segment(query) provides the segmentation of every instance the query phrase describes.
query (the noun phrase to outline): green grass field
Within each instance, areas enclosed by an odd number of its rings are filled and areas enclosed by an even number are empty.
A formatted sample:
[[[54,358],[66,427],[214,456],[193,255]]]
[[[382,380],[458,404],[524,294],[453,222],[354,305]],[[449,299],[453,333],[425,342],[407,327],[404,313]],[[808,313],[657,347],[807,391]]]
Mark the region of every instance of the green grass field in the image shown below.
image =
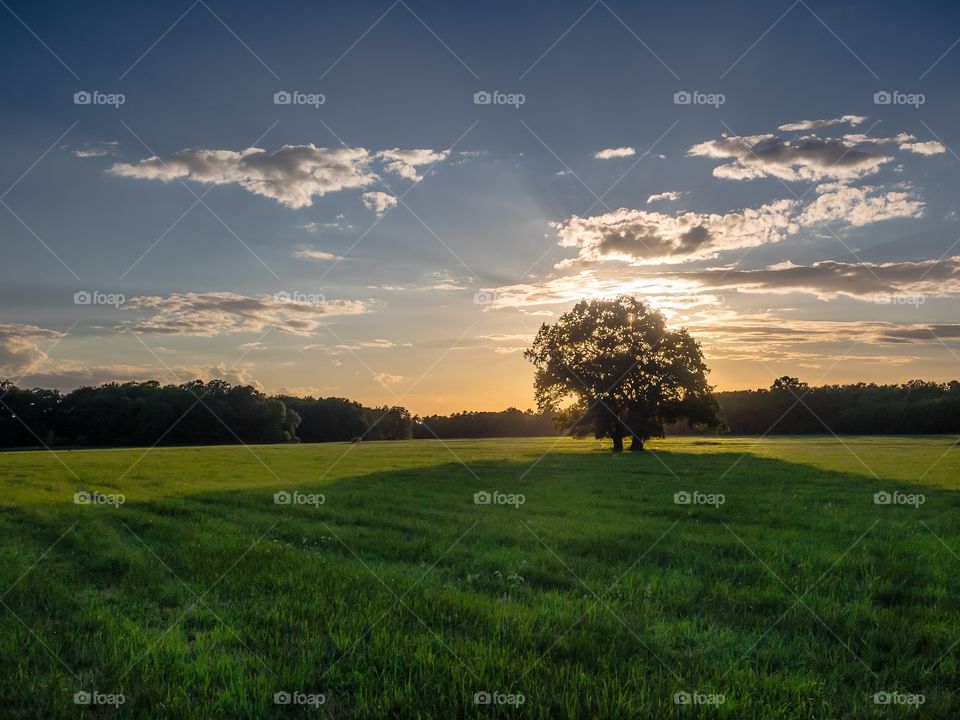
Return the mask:
[[[0,457],[0,688],[4,718],[116,717],[161,718],[379,717],[654,718],[960,718],[960,491],[960,451],[953,437],[883,438],[674,439],[651,443],[652,453],[614,455],[592,441],[542,439],[275,446],[4,453]],[[474,504],[475,494],[483,491],[523,496],[523,504]],[[77,491],[124,495],[124,504],[74,503]],[[275,504],[277,491],[299,492],[317,504]],[[696,493],[715,504],[677,504],[677,492]],[[89,706],[73,702],[79,691],[98,694]],[[875,492],[896,493],[893,504],[875,504]],[[282,692],[297,693],[288,705],[273,702]],[[477,692],[491,692],[492,703],[475,703]],[[109,695],[123,693],[123,705],[109,704]]]

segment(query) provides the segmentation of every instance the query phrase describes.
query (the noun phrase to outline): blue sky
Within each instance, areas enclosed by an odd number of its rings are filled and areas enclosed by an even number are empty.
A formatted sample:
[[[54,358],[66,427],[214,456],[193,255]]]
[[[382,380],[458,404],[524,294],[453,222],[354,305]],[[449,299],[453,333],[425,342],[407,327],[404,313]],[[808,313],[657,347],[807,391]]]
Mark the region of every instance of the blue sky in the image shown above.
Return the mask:
[[[370,403],[402,403],[418,413],[531,405],[531,370],[520,354],[541,323],[559,315],[577,299],[628,291],[645,297],[700,338],[719,388],[758,387],[787,372],[812,383],[955,378],[960,237],[955,78],[960,67],[960,10],[937,3],[697,2],[651,6],[620,2],[442,3],[231,3],[206,1],[151,5],[8,2],[0,11],[0,51],[5,65],[0,222],[3,261],[0,374],[21,384],[66,387],[115,379],[223,377],[277,391],[346,396]],[[277,92],[323,95],[323,104],[275,104]],[[497,93],[507,103],[476,104],[477,92]],[[75,104],[77,92],[99,93],[90,104]]]

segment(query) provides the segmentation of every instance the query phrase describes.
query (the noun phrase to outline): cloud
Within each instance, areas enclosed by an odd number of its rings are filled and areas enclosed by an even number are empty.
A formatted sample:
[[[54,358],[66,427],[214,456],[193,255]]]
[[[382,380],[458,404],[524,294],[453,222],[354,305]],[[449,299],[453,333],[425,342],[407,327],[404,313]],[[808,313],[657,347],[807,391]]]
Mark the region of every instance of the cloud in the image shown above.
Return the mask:
[[[918,358],[909,355],[851,354],[851,343],[856,340],[862,348],[869,348],[889,337],[886,342],[898,342],[894,337],[901,334],[919,336],[899,341],[905,344],[911,342],[930,342],[934,337],[928,332],[924,335],[923,330],[929,326],[906,323],[900,324],[882,321],[843,321],[786,319],[770,312],[738,313],[728,310],[711,310],[710,316],[683,323],[688,330],[703,343],[708,359],[721,359],[742,362],[781,362],[816,361],[829,358],[835,361],[853,361],[872,364],[908,364]],[[841,353],[833,354],[825,350],[831,345],[844,349]]]
[[[942,341],[960,339],[960,324],[926,324],[892,328],[882,333],[878,339],[882,342],[901,343],[933,342],[938,344]]]
[[[385,192],[375,191],[373,192],[365,192],[362,196],[362,200],[365,207],[375,212],[378,217],[382,217],[386,211],[396,206],[398,202],[396,197]]]
[[[103,148],[95,148],[91,149],[76,149],[71,152],[75,157],[83,159],[88,158],[103,157],[109,154],[107,149]]]
[[[46,339],[53,340],[62,337],[63,333],[27,324],[0,324],[0,379],[16,380],[18,376],[32,368],[41,364],[48,360],[48,356],[39,346],[37,341]]]
[[[114,175],[167,182],[180,178],[217,185],[237,184],[254,194],[271,198],[288,207],[300,208],[312,205],[314,197],[321,197],[327,193],[347,189],[367,187],[378,178],[368,167],[371,157],[365,148],[320,148],[309,144],[305,145],[286,145],[273,152],[253,147],[241,151],[194,149],[181,150],[163,159],[155,156],[133,163],[116,163],[110,169]]]
[[[648,204],[661,201],[675,201],[679,199],[682,193],[675,191],[666,191],[656,194],[650,195],[647,199],[646,203]]]
[[[534,334],[532,333],[498,333],[486,335],[482,335],[477,338],[478,342],[475,347],[481,349],[487,349],[499,354],[511,354],[521,352],[529,348],[534,338]]]
[[[94,144],[89,143],[84,147],[71,150],[71,154],[75,157],[81,159],[94,158],[117,155],[119,141],[101,141]],[[65,149],[70,146],[64,144],[60,149]]]
[[[884,145],[887,144],[898,144],[907,142],[917,139],[909,133],[900,133],[895,136],[887,137],[880,137],[870,136],[863,134],[847,134],[842,137],[844,143],[850,146],[862,144]]]
[[[876,173],[883,165],[892,161],[892,157],[864,150],[855,149],[839,140],[807,136],[792,140],[784,140],[771,134],[748,136],[726,136],[695,145],[688,150],[687,155],[732,160],[713,169],[713,174],[716,178],[742,180],[773,177],[786,181],[852,180]]]
[[[826,301],[842,296],[883,305],[902,304],[919,305],[929,297],[960,296],[960,256],[944,259],[913,262],[855,263],[823,261],[807,266],[798,266],[788,262],[760,269],[741,270],[730,268],[670,272],[641,270],[633,266],[581,270],[577,273],[529,283],[522,283],[486,289],[495,299],[493,308],[527,308],[537,306],[572,303],[582,299],[608,298],[623,294],[642,296],[664,310],[678,311],[723,304],[731,292],[782,295],[802,292]]]
[[[721,251],[749,247],[778,242],[799,229],[791,217],[797,204],[794,200],[778,200],[755,209],[747,209],[720,214],[686,212],[675,215],[642,210],[621,209],[598,216],[583,218],[575,215],[565,222],[555,224],[561,246],[578,248],[578,260],[590,262],[616,260],[642,264],[679,263],[716,257]]]
[[[382,385],[387,386],[387,385],[400,383],[404,380],[403,376],[390,374],[383,372],[377,372],[374,376],[375,380]]]
[[[363,301],[327,300],[319,296],[302,295],[304,302],[284,301],[288,295],[251,297],[229,292],[191,293],[174,293],[168,296],[141,296],[130,299],[123,309],[148,314],[146,318],[131,323],[130,327],[137,333],[208,336],[242,332],[265,332],[269,327],[295,335],[309,335],[319,327],[323,318],[328,316],[360,314],[367,310]]]
[[[400,343],[386,339],[380,338],[371,340],[361,341],[357,343],[349,344],[338,344],[333,347],[338,351],[353,351],[371,349],[391,349],[403,347],[412,347],[413,345],[407,342]]]
[[[394,292],[412,291],[416,292],[433,291],[451,291],[468,289],[463,280],[455,278],[447,270],[431,272],[425,276],[425,282],[411,283],[400,285],[372,285],[367,287],[373,289]]]
[[[960,256],[944,259],[913,262],[855,263],[823,261],[807,266],[786,263],[762,269],[746,270],[724,269],[674,273],[667,277],[683,282],[684,286],[710,290],[734,290],[753,293],[759,292],[780,294],[798,292],[812,294],[824,300],[840,296],[883,303],[891,302],[894,296],[939,296],[960,295]]]
[[[924,142],[907,142],[900,144],[899,148],[902,150],[923,155],[931,155],[940,154],[946,152],[946,147],[941,143],[937,141],[928,141]]]
[[[824,353],[810,353],[809,347],[832,343],[848,348],[855,339],[865,347],[878,343],[897,344],[926,344],[943,347],[941,341],[960,340],[960,324],[897,323],[882,321],[786,320],[772,313],[736,314],[727,310],[715,318],[702,323],[695,322],[685,324],[694,336],[705,339],[708,343],[720,342],[725,349],[718,353],[714,347],[708,354],[730,360],[753,361],[762,358],[768,363],[771,356],[781,355],[781,359],[794,361],[803,357],[810,359],[823,359]],[[845,359],[886,364],[906,364],[918,358],[910,356],[863,355],[828,356],[834,359]]]
[[[324,397],[324,394],[336,389],[335,386],[320,387],[314,386],[281,386],[276,388],[275,394],[280,395],[291,396],[301,398],[319,398]]]
[[[628,265],[598,270],[593,268],[582,270],[575,274],[560,276],[537,282],[521,283],[485,289],[494,299],[492,306],[497,309],[508,308],[522,309],[536,306],[573,303],[581,300],[608,298],[623,294],[641,296],[661,306],[665,304],[663,301],[673,297],[682,297],[689,304],[708,304],[716,299],[705,296],[696,296],[701,290],[695,281],[683,282],[663,273],[638,273],[636,268]],[[546,310],[530,314],[552,314]]]
[[[806,131],[829,127],[841,124],[848,124],[852,126],[857,126],[863,123],[867,119],[866,116],[850,115],[845,115],[840,117],[831,119],[804,120],[802,121],[780,125],[778,129],[785,132],[794,131]]]
[[[233,385],[249,385],[262,390],[264,386],[252,377],[250,366],[229,367],[222,363],[206,365],[168,367],[160,366],[143,366],[122,364],[85,366],[73,361],[64,361],[47,366],[24,377],[25,385],[28,380],[30,385],[67,391],[83,386],[90,386],[113,382],[142,382],[155,379],[163,383],[181,384],[195,379],[207,380],[223,380]]]
[[[346,221],[346,217],[342,214],[338,214],[333,222],[319,223],[311,221],[299,227],[309,233],[313,234],[317,234],[323,229],[330,229],[339,231],[352,229],[352,226]]]
[[[316,249],[311,246],[305,246],[298,249],[293,253],[294,257],[316,261],[320,261],[343,260],[343,257],[321,250]]]
[[[819,196],[806,206],[797,219],[800,224],[806,226],[818,223],[843,222],[856,227],[895,218],[918,218],[923,216],[924,203],[913,193],[912,189],[887,191],[872,186],[854,187],[838,183],[820,185],[817,189]]]
[[[627,146],[628,147],[609,148],[598,151],[592,156],[596,159],[604,160],[609,159],[629,157],[634,156],[636,152],[635,148]]]
[[[435,164],[450,156],[450,150],[437,151],[430,149],[403,149],[395,148],[390,150],[383,150],[377,153],[377,157],[385,162],[385,169],[408,180],[417,181],[422,179],[417,170],[418,166]]]

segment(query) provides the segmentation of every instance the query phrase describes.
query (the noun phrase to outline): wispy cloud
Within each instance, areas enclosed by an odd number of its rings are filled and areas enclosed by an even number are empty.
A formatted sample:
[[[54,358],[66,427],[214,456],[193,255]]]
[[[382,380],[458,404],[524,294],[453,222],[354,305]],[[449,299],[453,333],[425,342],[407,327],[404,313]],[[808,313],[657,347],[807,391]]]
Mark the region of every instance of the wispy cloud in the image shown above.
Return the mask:
[[[627,147],[608,148],[598,151],[592,156],[596,159],[606,160],[610,159],[630,157],[635,155],[636,151],[634,147],[625,146]]]
[[[341,260],[344,258],[335,254],[308,246],[304,246],[294,251],[294,257],[316,261],[324,261]]]
[[[785,132],[796,131],[807,131],[830,127],[842,124],[848,124],[852,126],[858,126],[867,120],[866,116],[852,115],[844,115],[836,118],[826,119],[804,120],[797,122],[783,124],[778,127],[778,129]]]
[[[144,318],[129,323],[134,331],[153,334],[215,336],[223,334],[245,332],[263,332],[269,327],[294,335],[309,335],[319,327],[323,318],[328,316],[360,314],[367,310],[363,301],[327,300],[321,296],[284,292],[274,296],[247,296],[229,292],[191,293],[174,293],[167,296],[141,296],[132,298],[123,306],[124,310],[146,314]]]

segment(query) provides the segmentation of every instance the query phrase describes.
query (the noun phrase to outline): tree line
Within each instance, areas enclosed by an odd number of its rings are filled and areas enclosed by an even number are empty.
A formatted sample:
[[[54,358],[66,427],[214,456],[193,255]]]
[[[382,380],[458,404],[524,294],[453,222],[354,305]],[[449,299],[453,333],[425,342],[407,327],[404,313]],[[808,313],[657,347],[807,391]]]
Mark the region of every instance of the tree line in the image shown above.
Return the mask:
[[[559,434],[556,418],[549,412],[523,411],[512,407],[502,411],[466,411],[444,416],[434,415],[414,418],[413,437],[419,439],[437,438],[441,439],[499,437],[533,437],[554,435]]]
[[[67,446],[111,447],[124,446],[233,444],[403,439],[412,437],[413,419],[404,407],[368,407],[343,398],[306,398],[267,395],[250,386],[232,386],[223,380],[196,380],[178,385],[162,385],[157,381],[113,383],[81,388],[65,393],[55,390],[20,388],[9,382],[0,381],[0,447]]]
[[[869,383],[812,387],[796,378],[777,378],[768,389],[714,392],[722,422],[721,427],[711,431],[684,421],[664,425],[664,436],[713,434],[752,435],[855,434],[960,434],[960,381],[940,382],[913,380],[900,384],[881,385]],[[414,419],[413,438],[461,438],[547,436],[568,432],[572,421],[569,416],[513,408],[499,412],[460,412],[445,416],[435,415]]]
[[[793,376],[776,379],[769,389],[731,391],[715,393],[725,425],[724,432],[739,435],[782,434],[950,434],[960,432],[960,381],[938,382],[915,380],[900,384],[882,385],[864,383],[811,387]],[[682,428],[673,427],[667,431],[682,432]]]
[[[496,412],[470,412],[414,417],[403,407],[368,407],[344,398],[269,396],[249,386],[233,386],[223,381],[194,381],[179,385],[163,385],[155,381],[105,384],[64,393],[54,390],[19,388],[8,382],[0,382],[0,447],[93,447],[345,441],[427,438],[537,437],[570,432],[570,417],[514,408]],[[960,383],[913,380],[902,384],[882,385],[864,383],[811,387],[796,378],[782,377],[766,389],[714,392],[723,424],[717,432],[737,435],[868,434],[950,434],[960,432]],[[665,435],[703,434],[703,429],[673,422],[664,426]]]

